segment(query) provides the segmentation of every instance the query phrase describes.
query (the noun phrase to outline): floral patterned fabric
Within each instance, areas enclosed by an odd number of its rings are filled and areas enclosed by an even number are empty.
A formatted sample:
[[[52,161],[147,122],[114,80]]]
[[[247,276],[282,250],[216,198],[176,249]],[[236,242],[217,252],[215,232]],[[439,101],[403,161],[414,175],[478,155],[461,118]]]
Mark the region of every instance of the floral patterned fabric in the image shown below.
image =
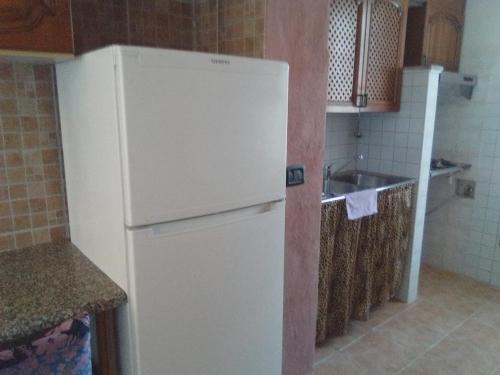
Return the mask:
[[[92,375],[90,339],[90,320],[88,315],[83,316],[65,322],[29,344],[16,347],[8,350],[0,351],[0,375]]]

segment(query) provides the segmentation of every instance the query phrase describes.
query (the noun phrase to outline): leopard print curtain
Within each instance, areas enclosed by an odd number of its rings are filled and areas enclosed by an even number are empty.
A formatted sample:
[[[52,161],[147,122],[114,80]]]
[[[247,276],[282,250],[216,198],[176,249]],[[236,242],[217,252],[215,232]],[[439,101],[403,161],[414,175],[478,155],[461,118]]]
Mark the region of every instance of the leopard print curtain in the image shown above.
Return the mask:
[[[316,343],[321,344],[327,337],[347,334],[350,319],[368,320],[371,307],[381,305],[394,298],[401,284],[409,242],[413,184],[380,192],[378,198],[378,214],[353,221],[347,219],[345,200],[322,204],[320,264],[319,269],[319,290]]]

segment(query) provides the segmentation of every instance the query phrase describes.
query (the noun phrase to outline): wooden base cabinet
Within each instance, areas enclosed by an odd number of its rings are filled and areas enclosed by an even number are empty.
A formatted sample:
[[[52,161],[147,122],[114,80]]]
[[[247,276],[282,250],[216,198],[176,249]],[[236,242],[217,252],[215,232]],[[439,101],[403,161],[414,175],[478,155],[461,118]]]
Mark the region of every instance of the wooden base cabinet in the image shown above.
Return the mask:
[[[73,54],[73,41],[69,0],[16,0],[14,1],[0,1],[0,48],[2,54],[26,56],[55,57]]]
[[[408,4],[408,0],[330,0],[330,15],[328,46],[329,57],[328,100],[327,112],[386,112],[399,110],[405,39]]]
[[[446,71],[458,71],[459,66],[463,34],[465,6],[465,0],[427,0],[427,3],[422,6],[416,7],[411,7],[409,11],[405,57],[405,65],[408,66],[433,64],[442,65]]]

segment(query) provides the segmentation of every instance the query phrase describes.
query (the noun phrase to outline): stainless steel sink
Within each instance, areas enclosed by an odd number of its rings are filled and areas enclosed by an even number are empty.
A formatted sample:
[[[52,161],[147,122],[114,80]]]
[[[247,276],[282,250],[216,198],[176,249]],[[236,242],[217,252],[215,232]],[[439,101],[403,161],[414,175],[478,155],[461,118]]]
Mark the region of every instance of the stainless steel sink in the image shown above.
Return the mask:
[[[390,175],[378,174],[369,172],[359,171],[352,171],[346,172],[332,176],[332,181],[337,182],[346,183],[361,187],[374,188],[400,183],[408,180],[408,178],[404,177]]]
[[[322,201],[336,198],[338,199],[343,198],[344,195],[354,192],[370,189],[376,189],[380,191],[415,181],[412,179],[407,177],[397,176],[356,170],[354,171],[348,171],[336,174],[331,176],[327,184],[327,191],[325,191],[322,197]]]

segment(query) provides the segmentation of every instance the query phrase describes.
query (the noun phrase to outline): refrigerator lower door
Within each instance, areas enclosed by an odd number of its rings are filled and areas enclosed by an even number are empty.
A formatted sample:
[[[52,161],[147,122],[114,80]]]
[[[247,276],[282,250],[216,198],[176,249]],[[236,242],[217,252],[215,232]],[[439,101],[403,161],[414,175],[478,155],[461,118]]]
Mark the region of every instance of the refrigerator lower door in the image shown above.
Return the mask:
[[[139,375],[280,375],[282,355],[283,280],[284,256],[284,202],[277,202],[210,216],[180,221],[127,231],[130,282],[130,317],[132,336],[132,350]]]

